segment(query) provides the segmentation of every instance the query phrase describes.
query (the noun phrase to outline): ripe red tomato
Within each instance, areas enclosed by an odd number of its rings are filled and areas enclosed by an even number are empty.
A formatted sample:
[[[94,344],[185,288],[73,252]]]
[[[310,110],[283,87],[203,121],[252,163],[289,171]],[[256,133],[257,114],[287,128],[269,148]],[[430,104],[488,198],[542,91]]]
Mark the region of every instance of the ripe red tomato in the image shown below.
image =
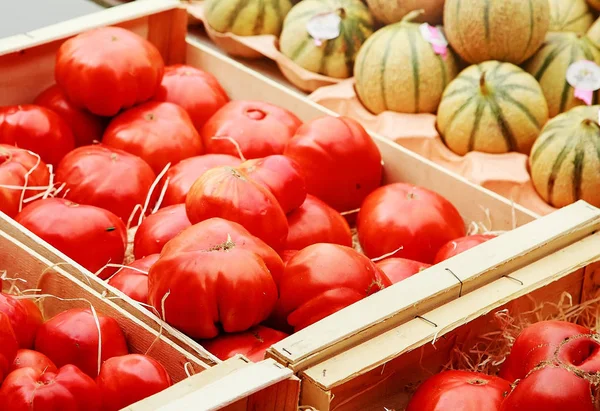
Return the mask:
[[[43,320],[40,310],[33,302],[25,300],[19,300],[8,294],[0,293],[0,312],[6,315],[10,321],[13,330],[16,336],[20,348],[32,348],[36,334]]]
[[[0,384],[7,375],[17,353],[19,347],[18,342],[12,327],[11,322],[8,316],[2,312],[0,312]]]
[[[56,113],[44,107],[33,105],[14,106],[0,107],[0,144],[5,144],[32,151],[39,155],[44,162],[56,166],[67,153],[75,148],[75,140],[72,132],[67,123]]]
[[[287,145],[284,154],[296,161],[299,165],[304,175],[308,193],[314,195],[340,212],[353,210],[359,208],[364,198],[381,184],[382,176],[381,156],[376,145],[362,126],[357,122],[351,119],[343,117],[323,117],[305,124],[299,128],[294,137]]]
[[[314,244],[298,252],[286,265],[280,283],[280,299],[278,303],[277,318],[286,318],[288,324],[298,331],[382,289],[390,285],[390,281],[380,269],[368,258],[351,248],[334,244]]]
[[[31,368],[23,368],[13,371],[7,378],[0,389],[0,402],[4,409],[15,411],[75,410],[97,411],[101,410],[101,399],[99,390],[94,380],[85,374],[74,365],[66,365],[55,372],[44,372]]]
[[[372,258],[379,257],[392,252],[401,247],[393,256],[419,261],[428,264],[432,263],[438,250],[447,242],[465,235],[465,224],[455,207],[447,200],[438,194],[427,189],[403,183],[397,183],[381,187],[369,195],[362,204],[357,221],[358,236],[361,245],[366,255]]]
[[[104,362],[97,380],[103,403],[103,411],[117,411],[164,390],[172,385],[171,379],[164,367],[154,359],[145,355],[135,354],[130,354],[111,358]]]
[[[240,154],[235,144],[231,140],[217,138],[228,137],[236,141],[245,159],[251,159],[260,158],[275,154],[283,154],[286,145],[302,123],[294,114],[287,110],[267,103],[254,101],[230,101],[213,115],[204,126],[201,133],[204,144],[208,153],[218,153],[239,156]]]
[[[417,273],[432,266],[429,264],[423,263],[416,261],[400,258],[389,258],[384,260],[383,260],[376,263],[379,268],[383,271],[393,284],[395,284]]]
[[[345,218],[338,212],[319,199],[311,195],[308,195],[302,206],[288,215],[288,219],[289,231],[286,244],[286,248],[294,250],[300,250],[312,244],[321,243],[330,243],[344,245],[350,247],[352,246],[352,234],[349,226]]]
[[[99,370],[98,351],[99,337],[96,322],[90,309],[69,309],[58,314],[43,324],[38,331],[35,343],[35,350],[44,354],[59,367],[69,364],[75,365],[85,373],[93,378],[97,377]],[[128,354],[127,344],[123,333],[116,320],[97,312],[101,333],[101,362],[116,356]]]
[[[228,96],[216,78],[211,74],[188,65],[174,65],[165,67],[164,75],[161,86],[153,100],[170,102],[178,105],[184,108],[189,114],[196,129],[200,132],[205,123],[222,107],[230,101]]]
[[[135,261],[127,266],[135,269],[125,268],[121,269],[113,276],[109,279],[108,284],[118,289],[131,298],[145,304],[148,302],[148,273],[151,267],[159,258],[159,254],[152,254]]]
[[[438,250],[433,263],[436,264],[446,260],[496,237],[496,235],[490,234],[484,234],[480,235],[474,235],[458,238],[447,243]]]
[[[57,373],[58,369],[52,361],[48,357],[41,353],[30,349],[19,349],[13,362],[10,369],[11,372],[17,369],[26,368],[32,368],[41,373],[48,372]]]
[[[125,151],[102,145],[80,147],[66,155],[60,163],[56,171],[56,183],[66,183],[64,191],[64,198],[80,204],[92,205],[112,212],[127,223],[136,205],[144,205],[147,196],[156,176],[150,166],[142,159]]]
[[[134,239],[134,253],[136,260],[154,254],[160,254],[165,244],[185,229],[192,226],[187,216],[185,204],[178,204],[160,210],[156,213],[147,217],[137,229]]]
[[[300,251],[298,250],[285,250],[280,253],[282,260],[285,263],[283,264],[287,264],[288,261]]]
[[[235,167],[242,163],[239,158],[223,154],[204,154],[206,155],[196,156],[183,160],[173,167],[169,169],[165,176],[165,180],[169,178],[169,183],[162,202],[162,207],[185,203],[187,195],[195,181],[207,171],[213,168],[223,166],[228,166]]]
[[[43,199],[27,206],[22,212],[18,214],[15,220],[34,233],[93,273],[97,272],[108,263],[119,264],[123,263],[127,239],[126,228],[122,220],[112,213],[108,211],[94,206],[80,205],[64,199],[56,198]],[[117,270],[112,268],[105,268],[98,276],[105,280]]]
[[[38,159],[26,150],[12,146],[0,144],[0,211],[13,218],[18,214],[23,189],[18,187],[46,187],[49,183],[50,173],[44,161],[38,164]],[[23,199],[26,199],[44,191],[40,189],[26,189]]]
[[[266,350],[271,346],[287,337],[286,333],[262,326],[257,326],[245,332],[233,334],[223,334],[211,340],[206,340],[202,342],[202,346],[215,356],[223,361],[238,354],[244,355],[245,357],[254,362],[258,362],[264,360]]]
[[[192,224],[214,217],[220,217],[240,224],[253,235],[261,239],[276,250],[283,249],[288,233],[288,223],[284,212],[272,193],[240,171],[230,167],[220,167],[209,170],[198,179],[191,188],[186,200],[186,208],[188,216]]]
[[[511,389],[510,383],[500,378],[474,372],[450,370],[434,375],[421,384],[408,405],[406,411],[497,411],[506,395]]]
[[[103,143],[109,146],[121,149],[140,157],[150,165],[156,174],[160,173],[169,162],[173,166],[183,159],[199,155],[203,153],[202,141],[189,116],[184,109],[172,103],[160,102],[149,102],[128,110],[114,118],[110,123],[103,136]]]
[[[51,86],[40,94],[34,101],[35,104],[45,107],[53,111],[65,120],[72,130],[75,140],[76,147],[90,145],[96,141],[100,141],[105,127],[105,119],[104,119],[89,112],[74,106],[67,98],[59,86],[55,84]]]
[[[275,197],[286,214],[300,207],[306,198],[306,187],[304,178],[297,164],[289,158],[282,155],[271,155],[261,159],[249,160],[245,162],[237,168],[245,173],[251,178],[269,190]]]
[[[103,27],[82,33],[64,42],[59,49],[56,56],[55,78],[57,83],[76,107],[84,107],[92,113],[102,116],[114,116],[122,109],[134,106],[150,99],[155,95],[161,83],[164,71],[164,63],[159,51],[154,45],[131,31],[117,27]]]

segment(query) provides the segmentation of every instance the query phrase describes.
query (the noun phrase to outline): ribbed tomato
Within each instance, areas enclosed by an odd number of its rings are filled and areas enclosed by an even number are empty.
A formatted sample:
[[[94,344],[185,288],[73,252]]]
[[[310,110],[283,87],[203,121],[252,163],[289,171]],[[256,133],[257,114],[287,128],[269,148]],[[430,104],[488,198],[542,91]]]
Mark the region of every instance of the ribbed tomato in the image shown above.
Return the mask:
[[[17,353],[19,346],[18,342],[12,327],[11,322],[8,316],[1,312],[0,313],[0,384],[7,375]]]
[[[108,284],[118,289],[131,298],[142,303],[146,304],[148,300],[148,273],[151,267],[159,258],[159,254],[152,254],[128,264],[128,268],[123,268],[108,280]]]
[[[19,349],[13,362],[10,369],[11,372],[17,369],[26,368],[32,368],[40,372],[51,372],[56,373],[58,370],[54,363],[45,355],[39,352],[28,349]]]
[[[164,62],[157,48],[145,39],[129,30],[117,27],[103,27],[84,32],[64,42],[59,49],[56,56],[55,77],[57,83],[76,107],[84,107],[92,113],[102,116],[114,116],[120,111],[148,100],[154,96],[160,86],[164,71]]]
[[[17,299],[8,294],[0,293],[0,312],[6,315],[10,321],[13,330],[16,336],[20,348],[32,348],[37,331],[43,322],[43,318],[39,309],[32,301]]]
[[[233,334],[223,334],[211,340],[202,341],[202,345],[211,353],[223,361],[238,354],[243,355],[251,361],[256,362],[264,360],[266,350],[271,346],[287,337],[286,333],[262,326],[257,326],[245,332]]]
[[[434,264],[439,263],[457,255],[498,236],[491,234],[482,234],[480,235],[474,235],[458,238],[450,241],[440,248],[435,257]]]
[[[393,284],[397,283],[416,274],[432,265],[402,258],[388,258],[376,263],[379,268],[383,271]]]
[[[185,229],[192,226],[187,216],[185,204],[178,204],[161,209],[156,213],[147,217],[137,229],[134,239],[134,253],[136,260],[154,254],[160,254],[165,244]]]

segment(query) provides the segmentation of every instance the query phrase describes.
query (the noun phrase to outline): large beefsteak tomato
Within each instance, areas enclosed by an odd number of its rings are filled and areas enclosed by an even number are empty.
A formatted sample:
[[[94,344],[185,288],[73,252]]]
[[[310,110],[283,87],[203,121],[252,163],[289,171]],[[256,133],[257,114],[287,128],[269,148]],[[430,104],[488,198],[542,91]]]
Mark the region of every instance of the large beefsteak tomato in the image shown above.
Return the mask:
[[[232,357],[237,354],[241,354],[253,362],[258,362],[264,360],[266,351],[269,347],[289,336],[286,333],[262,326],[257,326],[245,332],[233,334],[223,334],[211,340],[206,340],[202,342],[203,347],[218,358],[224,361]]]
[[[38,307],[31,301],[17,299],[8,294],[0,293],[0,312],[5,314],[9,318],[20,348],[32,348],[36,334],[43,321],[42,315]]]
[[[0,311],[0,384],[7,375],[13,362],[19,348],[19,345],[10,321],[9,317]]]
[[[109,279],[108,283],[133,299],[142,303],[146,304],[148,299],[148,273],[151,267],[159,258],[159,254],[152,254],[133,262],[126,267],[121,269]]]
[[[136,260],[154,254],[160,254],[165,244],[185,229],[192,226],[187,216],[185,204],[178,204],[176,205],[167,207],[160,210],[156,213],[147,217],[137,229],[134,239],[134,253]]]
[[[393,284],[395,284],[418,273],[423,270],[428,268],[432,265],[402,258],[388,258],[376,263],[379,268],[383,271]]]
[[[491,234],[480,234],[478,235],[474,235],[458,238],[450,241],[440,248],[435,257],[434,264],[436,264],[446,260],[485,242],[486,242],[498,236]]]
[[[54,363],[45,355],[36,351],[28,349],[19,349],[13,362],[10,369],[11,372],[17,369],[26,368],[32,368],[42,373],[47,372],[51,372],[56,373],[58,370]]]

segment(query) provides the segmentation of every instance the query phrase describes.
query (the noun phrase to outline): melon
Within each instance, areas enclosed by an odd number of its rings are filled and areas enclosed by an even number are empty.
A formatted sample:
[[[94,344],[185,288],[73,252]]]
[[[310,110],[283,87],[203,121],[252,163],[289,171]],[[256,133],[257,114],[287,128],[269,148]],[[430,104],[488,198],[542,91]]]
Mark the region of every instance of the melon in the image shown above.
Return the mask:
[[[550,116],[551,118],[578,105],[585,103],[574,96],[575,89],[567,82],[566,75],[569,65],[580,60],[589,60],[600,64],[600,52],[585,35],[573,33],[564,32],[560,33],[549,33],[542,47],[524,67],[530,73],[536,78],[541,85],[548,104]],[[594,103],[598,96],[594,93]]]
[[[416,13],[410,13],[402,21],[385,27],[379,30],[365,42],[357,57],[355,65],[355,88],[358,97],[366,109],[375,114],[390,111],[405,113],[433,113],[437,110],[444,88],[458,75],[458,70],[456,58],[452,51],[448,49],[448,54],[444,57],[435,53],[432,45],[423,38],[419,28],[420,24],[411,22]]]
[[[206,0],[205,5],[205,18],[210,27],[216,31],[222,33],[230,32],[237,35],[244,36],[260,35],[269,34],[278,36],[280,34],[285,17],[292,7],[292,2],[289,0]]]
[[[541,87],[530,74],[513,64],[496,61],[490,61],[469,67],[459,74],[457,78],[449,84],[443,95],[438,111],[437,120],[437,127],[444,142],[455,153],[461,155],[474,151],[493,153],[519,152],[528,154],[531,148],[548,118],[548,108]]]
[[[468,63],[475,64],[490,60],[496,60],[519,64],[526,60],[536,52],[543,42],[550,23],[550,6],[548,0],[446,0],[444,11],[444,26],[448,40],[453,49]]]
[[[592,25],[588,31],[587,34],[588,39],[598,48],[600,48],[600,19],[597,19]]]
[[[555,207],[563,207],[582,199],[599,208],[600,206],[600,125],[598,125],[600,105],[577,107],[556,117],[547,123],[538,139],[533,146],[529,160],[532,182],[537,192],[546,202]]]
[[[594,18],[585,0],[549,0],[550,8],[550,22],[549,31],[568,31],[580,33],[584,33],[589,29],[593,22]]]
[[[292,8],[285,20],[279,43],[281,52],[301,67],[312,72],[335,78],[348,78],[352,76],[354,63],[358,51],[365,41],[374,32],[374,21],[367,7],[359,0],[303,0]],[[307,29],[308,24],[312,25],[316,18],[329,17],[339,16],[338,24],[333,26],[329,23],[320,26],[334,31],[339,36],[329,39],[314,39]]]
[[[443,14],[444,0],[366,0],[369,8],[374,17],[381,22],[387,25],[401,21],[403,17],[413,10],[421,9],[425,12],[414,21],[425,22],[436,25],[442,23]]]
[[[594,9],[598,11],[600,11],[600,0],[587,0],[588,5]]]

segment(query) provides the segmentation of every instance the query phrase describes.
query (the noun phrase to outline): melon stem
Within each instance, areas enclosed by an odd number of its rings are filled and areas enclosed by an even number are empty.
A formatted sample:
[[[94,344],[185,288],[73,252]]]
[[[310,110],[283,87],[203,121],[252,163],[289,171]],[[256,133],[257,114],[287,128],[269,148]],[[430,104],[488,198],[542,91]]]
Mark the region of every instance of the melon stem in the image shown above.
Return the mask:
[[[583,125],[588,126],[594,126],[599,129],[600,129],[600,124],[597,122],[591,119],[584,119],[582,122]]]
[[[402,19],[401,22],[412,22],[412,21],[420,16],[425,13],[425,10],[423,9],[417,9],[419,10],[414,10],[405,15]]]
[[[345,8],[341,7],[337,9],[337,12],[339,16],[343,19],[346,17],[346,12]]]
[[[484,71],[481,75],[479,83],[480,87],[480,90],[483,95],[487,95],[488,94],[488,90],[486,82],[486,74]]]

